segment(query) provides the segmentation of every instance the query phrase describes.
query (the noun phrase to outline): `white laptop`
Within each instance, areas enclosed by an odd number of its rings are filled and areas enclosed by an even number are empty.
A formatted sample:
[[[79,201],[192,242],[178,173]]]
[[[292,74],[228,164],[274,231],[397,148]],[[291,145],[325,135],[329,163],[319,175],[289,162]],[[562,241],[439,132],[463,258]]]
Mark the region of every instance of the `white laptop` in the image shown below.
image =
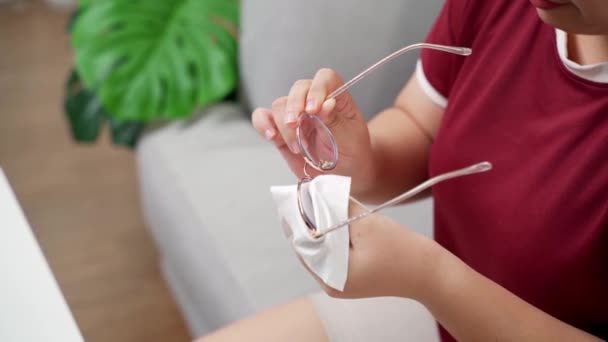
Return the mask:
[[[15,197],[4,174],[0,168],[0,341],[7,342],[52,342],[56,341],[67,342],[80,342],[84,341],[64,298]]]

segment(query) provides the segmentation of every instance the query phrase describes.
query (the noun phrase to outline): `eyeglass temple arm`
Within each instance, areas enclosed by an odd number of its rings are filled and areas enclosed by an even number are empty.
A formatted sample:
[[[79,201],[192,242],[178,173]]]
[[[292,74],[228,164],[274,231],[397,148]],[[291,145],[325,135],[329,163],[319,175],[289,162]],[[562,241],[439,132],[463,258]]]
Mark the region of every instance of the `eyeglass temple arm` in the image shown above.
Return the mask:
[[[492,166],[490,162],[482,162],[465,168],[445,173],[432,178],[422,183],[410,190],[390,200],[385,202],[378,206],[368,210],[364,205],[357,201],[354,202],[362,207],[367,211],[363,213],[336,224],[330,227],[323,232],[318,231],[315,235],[316,239],[324,235],[347,225],[351,223],[364,218],[369,215],[377,212],[387,207],[389,207],[399,203],[407,199],[411,198],[436,184],[444,181],[450,179],[472,174],[484,172],[491,170]]]
[[[424,48],[442,51],[454,54],[465,56],[471,55],[472,51],[470,48],[462,47],[456,47],[424,43],[419,43],[407,46],[398,50],[379,61],[365,70],[337,89],[328,96],[328,99],[335,98],[347,90],[353,85],[373,71],[395,58],[409,51],[417,49],[424,49]]]

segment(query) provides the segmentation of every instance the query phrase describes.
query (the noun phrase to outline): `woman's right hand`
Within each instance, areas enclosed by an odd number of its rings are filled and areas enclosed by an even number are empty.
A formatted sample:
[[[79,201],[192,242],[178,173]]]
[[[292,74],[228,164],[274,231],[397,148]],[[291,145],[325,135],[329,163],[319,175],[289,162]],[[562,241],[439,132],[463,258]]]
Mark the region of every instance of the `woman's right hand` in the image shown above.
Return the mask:
[[[252,117],[253,124],[259,134],[275,144],[293,172],[299,177],[303,176],[304,161],[296,139],[296,130],[299,117],[303,112],[318,116],[331,130],[337,142],[339,155],[337,167],[331,173],[343,175],[352,177],[353,192],[365,191],[372,186],[374,174],[373,158],[369,133],[366,121],[351,96],[349,92],[344,92],[334,99],[327,99],[328,95],[344,83],[338,74],[333,69],[320,69],[312,80],[300,80],[295,82],[287,96],[276,99],[273,103],[271,108],[259,108],[254,111]],[[309,174],[315,176],[320,173],[308,167]]]

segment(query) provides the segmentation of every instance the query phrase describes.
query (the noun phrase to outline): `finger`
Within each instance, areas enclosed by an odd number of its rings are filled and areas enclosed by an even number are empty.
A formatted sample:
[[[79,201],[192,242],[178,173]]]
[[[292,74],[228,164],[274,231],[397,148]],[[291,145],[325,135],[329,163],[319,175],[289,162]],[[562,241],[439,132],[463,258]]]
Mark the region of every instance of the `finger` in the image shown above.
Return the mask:
[[[355,111],[354,102],[351,96],[348,92],[346,92],[336,97],[336,104],[334,110],[330,115],[340,115],[345,118],[352,119],[357,115],[357,112]]]
[[[272,118],[280,134],[280,136],[285,145],[288,147],[292,154],[299,154],[299,147],[296,138],[295,128],[287,125],[286,120],[286,106],[288,101],[287,97],[281,97],[274,101],[272,105]],[[280,147],[283,145],[276,145]]]
[[[328,119],[333,111],[335,110],[336,102],[335,98],[331,98],[323,102],[322,107],[319,113],[320,118],[324,118]]]
[[[303,166],[304,162],[301,156],[292,153],[286,145],[281,135],[279,134],[277,126],[273,118],[272,110],[265,108],[257,108],[252,115],[252,122],[254,127],[259,134],[268,140],[274,143],[294,173],[299,177],[303,177]]]
[[[252,123],[257,132],[268,141],[272,141],[276,138],[278,134],[278,130],[272,118],[272,110],[265,108],[257,108],[252,115]]]
[[[287,102],[286,107],[286,124],[291,125],[296,125],[299,114],[305,111],[305,103],[309,88],[312,82],[311,80],[300,80],[295,82],[291,89],[289,93]]]
[[[306,112],[312,114],[317,114],[322,110],[322,106],[329,94],[338,88],[343,84],[343,81],[334,69],[324,68],[318,71],[313,79],[306,101]]]

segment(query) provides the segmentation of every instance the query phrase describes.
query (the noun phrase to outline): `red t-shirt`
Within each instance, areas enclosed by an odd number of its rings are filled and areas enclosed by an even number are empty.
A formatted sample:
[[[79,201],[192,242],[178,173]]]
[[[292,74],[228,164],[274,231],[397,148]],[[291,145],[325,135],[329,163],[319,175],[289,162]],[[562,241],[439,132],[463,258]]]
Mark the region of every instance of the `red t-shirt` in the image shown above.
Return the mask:
[[[555,29],[543,23],[528,0],[448,0],[427,41],[432,43],[472,47],[473,55],[464,57],[426,50],[421,55],[422,69],[431,87],[448,101],[441,127],[432,148],[429,172],[434,175],[482,161],[491,161],[494,167],[490,172],[449,181],[436,186],[433,190],[435,202],[435,239],[476,270],[534,306],[567,323],[601,337],[608,338],[608,84],[590,81],[573,74],[558,56]],[[452,339],[442,330],[443,340]]]

